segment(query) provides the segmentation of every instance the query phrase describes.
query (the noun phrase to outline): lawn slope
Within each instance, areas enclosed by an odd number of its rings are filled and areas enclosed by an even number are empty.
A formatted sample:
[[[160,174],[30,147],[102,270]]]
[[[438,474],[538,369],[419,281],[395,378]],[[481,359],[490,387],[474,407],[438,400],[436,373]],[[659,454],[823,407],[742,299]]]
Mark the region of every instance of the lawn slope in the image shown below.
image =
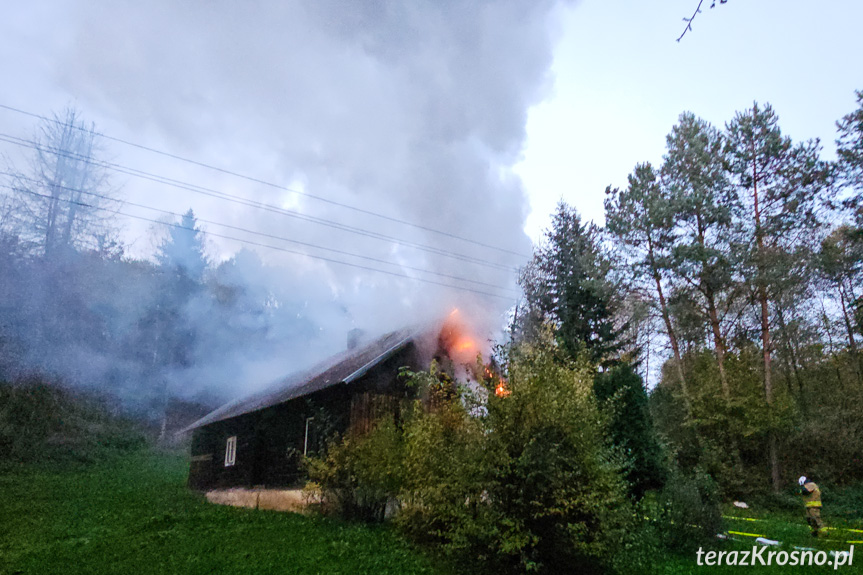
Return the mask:
[[[0,573],[43,574],[202,574],[206,573],[247,574],[433,574],[445,572],[430,559],[415,551],[388,528],[348,524],[333,520],[282,513],[229,508],[209,504],[184,486],[187,466],[184,456],[140,452],[116,457],[90,465],[70,468],[25,466],[4,470],[0,476]]]

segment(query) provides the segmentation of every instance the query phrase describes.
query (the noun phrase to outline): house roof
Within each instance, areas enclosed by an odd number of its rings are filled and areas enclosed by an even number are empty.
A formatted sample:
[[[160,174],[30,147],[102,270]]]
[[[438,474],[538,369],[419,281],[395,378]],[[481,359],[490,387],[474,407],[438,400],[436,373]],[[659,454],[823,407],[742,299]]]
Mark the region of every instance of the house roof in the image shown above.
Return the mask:
[[[370,343],[340,353],[305,371],[295,373],[281,380],[260,392],[231,402],[215,410],[183,430],[185,432],[213,423],[276,405],[341,383],[348,384],[362,377],[368,371],[405,348],[423,334],[429,331],[428,326],[407,328],[391,332]]]

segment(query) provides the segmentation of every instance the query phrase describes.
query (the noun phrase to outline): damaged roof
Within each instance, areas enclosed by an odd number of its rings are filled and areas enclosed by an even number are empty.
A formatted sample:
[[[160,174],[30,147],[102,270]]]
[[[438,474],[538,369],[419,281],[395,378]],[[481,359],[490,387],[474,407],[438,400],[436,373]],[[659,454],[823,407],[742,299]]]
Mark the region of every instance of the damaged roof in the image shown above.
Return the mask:
[[[262,391],[247,397],[233,401],[217,409],[186,428],[183,433],[209,424],[266,408],[300,397],[304,396],[340,383],[348,384],[360,378],[372,368],[404,349],[428,330],[428,325],[423,328],[415,327],[391,332],[370,343],[340,353],[308,370],[293,374]]]

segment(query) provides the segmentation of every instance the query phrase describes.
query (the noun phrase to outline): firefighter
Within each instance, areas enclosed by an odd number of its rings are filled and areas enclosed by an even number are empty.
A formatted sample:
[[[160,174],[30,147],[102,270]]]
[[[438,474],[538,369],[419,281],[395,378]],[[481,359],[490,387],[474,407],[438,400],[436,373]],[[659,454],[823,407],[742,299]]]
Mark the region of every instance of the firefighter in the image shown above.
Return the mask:
[[[820,487],[805,476],[801,476],[798,481],[800,486],[800,493],[804,500],[806,519],[811,528],[813,537],[818,537],[823,527],[823,523],[821,517],[821,509],[822,507]]]

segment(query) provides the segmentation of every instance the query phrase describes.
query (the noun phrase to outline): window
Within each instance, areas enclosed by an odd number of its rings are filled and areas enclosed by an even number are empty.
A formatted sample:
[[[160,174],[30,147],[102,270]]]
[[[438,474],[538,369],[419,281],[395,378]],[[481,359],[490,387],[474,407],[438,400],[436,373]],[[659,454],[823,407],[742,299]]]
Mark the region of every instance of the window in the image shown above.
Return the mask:
[[[235,465],[236,459],[236,449],[237,437],[233,436],[227,439],[227,442],[225,456],[225,466],[227,467]]]

